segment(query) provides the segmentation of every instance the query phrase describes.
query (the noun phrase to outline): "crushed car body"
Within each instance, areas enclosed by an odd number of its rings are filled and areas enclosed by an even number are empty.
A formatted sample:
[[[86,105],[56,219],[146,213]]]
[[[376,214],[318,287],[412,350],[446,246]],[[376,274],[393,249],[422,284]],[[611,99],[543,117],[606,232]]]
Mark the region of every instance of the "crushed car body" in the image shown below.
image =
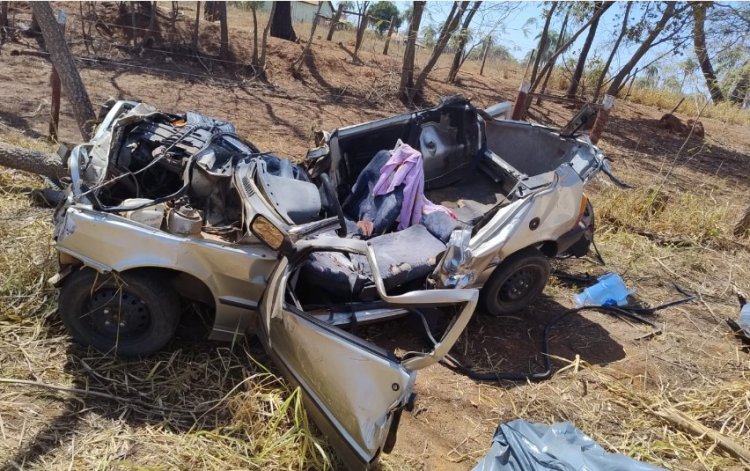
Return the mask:
[[[64,203],[55,212],[55,237],[61,268],[53,283],[60,288],[60,315],[74,339],[101,350],[131,357],[155,352],[166,344],[186,317],[206,326],[212,339],[229,340],[254,332],[286,377],[303,389],[307,409],[348,466],[365,467],[393,446],[400,413],[412,403],[415,372],[440,360],[457,340],[477,306],[494,315],[521,311],[542,292],[549,276],[549,258],[563,254],[585,256],[593,237],[593,210],[583,192],[585,182],[606,166],[605,156],[584,137],[541,126],[501,119],[502,105],[480,111],[462,97],[451,97],[436,107],[328,132],[299,165],[263,151],[238,136],[231,124],[194,113],[168,114],[141,103],[118,101],[109,108],[91,141],[73,148],[68,160],[70,183]],[[423,309],[436,309],[453,320],[429,349],[400,356],[357,336],[354,326],[418,313]]]

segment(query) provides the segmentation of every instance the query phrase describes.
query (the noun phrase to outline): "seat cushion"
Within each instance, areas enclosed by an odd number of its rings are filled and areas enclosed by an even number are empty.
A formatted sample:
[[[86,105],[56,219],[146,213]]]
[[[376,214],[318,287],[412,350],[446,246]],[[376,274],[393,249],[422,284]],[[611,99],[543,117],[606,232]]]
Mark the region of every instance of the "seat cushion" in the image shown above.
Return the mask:
[[[426,278],[436,265],[438,257],[445,249],[445,245],[435,237],[422,225],[414,225],[404,230],[375,237],[370,240],[375,256],[379,271],[383,279],[387,291],[396,288],[409,282]],[[358,294],[365,285],[371,282],[371,269],[365,256],[330,252],[318,252],[311,255],[309,260],[302,268],[300,275],[302,281],[309,285],[321,288],[331,293],[347,297]]]

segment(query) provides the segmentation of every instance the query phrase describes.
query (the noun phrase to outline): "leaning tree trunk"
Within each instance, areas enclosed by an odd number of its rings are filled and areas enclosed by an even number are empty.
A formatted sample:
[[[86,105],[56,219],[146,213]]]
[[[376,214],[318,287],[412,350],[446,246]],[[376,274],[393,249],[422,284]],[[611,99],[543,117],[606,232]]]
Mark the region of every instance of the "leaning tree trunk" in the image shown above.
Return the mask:
[[[34,173],[52,178],[58,178],[64,176],[66,172],[59,156],[55,154],[30,150],[0,142],[0,165],[7,167]]]
[[[612,62],[615,55],[618,51],[621,42],[627,32],[628,18],[632,4],[632,2],[627,2],[623,18],[623,20],[620,32],[610,53],[604,65],[600,75],[594,88],[594,95],[592,102],[596,103],[600,95],[603,84]]]
[[[201,3],[202,2],[198,1],[196,7],[196,12],[191,43],[191,47],[194,53],[198,53],[198,45],[200,28],[200,21]]]
[[[274,3],[275,7],[274,13],[271,19],[271,25],[270,36],[295,42],[297,41],[297,36],[293,28],[291,17],[291,2],[279,1]]]
[[[462,1],[456,10],[454,16],[446,19],[439,38],[427,63],[420,72],[415,83],[414,87],[409,96],[409,102],[414,103],[417,99],[421,101],[422,96],[427,77],[434,67],[452,35],[458,27],[460,21],[464,13],[469,5],[469,1]]]
[[[38,22],[53,65],[59,74],[62,85],[77,122],[82,137],[87,140],[91,137],[96,121],[96,117],[90,99],[58,24],[48,1],[31,2],[32,10]]]
[[[530,81],[531,83],[535,82],[542,57],[547,49],[549,38],[549,28],[554,11],[559,3],[557,2],[553,2],[548,10],[537,50],[537,55],[534,61]]]
[[[705,27],[706,11],[710,5],[705,2],[690,2],[693,13],[693,30],[694,50],[714,104],[726,100],[721,90],[707,50],[705,31]]]
[[[625,80],[641,59],[651,47],[654,41],[664,29],[665,26],[673,16],[676,6],[674,2],[668,2],[666,7],[660,19],[628,61],[613,78],[607,91],[607,95],[616,96],[622,87]]]
[[[566,98],[573,99],[577,94],[579,86],[584,70],[588,55],[596,33],[601,13],[591,24],[583,46],[579,56],[577,64],[575,69],[568,89],[566,93]],[[595,3],[594,13],[606,11],[612,4],[612,2],[607,3],[606,5],[601,1]]]
[[[220,51],[219,55],[221,59],[227,60],[230,59],[229,40],[228,34],[227,13],[227,3],[222,1],[217,3],[220,3],[218,12],[219,16],[220,28]]]
[[[421,21],[422,14],[424,10],[426,1],[414,1],[411,20],[409,26],[407,38],[407,43],[405,49],[399,88],[398,92],[399,98],[403,101],[407,101],[414,86],[414,72],[416,45],[415,44]]]
[[[463,62],[463,57],[465,53],[465,49],[468,38],[468,28],[482,1],[475,1],[465,19],[461,29],[459,42],[454,55],[451,67],[448,74],[448,83],[454,83],[456,79],[459,70]]]

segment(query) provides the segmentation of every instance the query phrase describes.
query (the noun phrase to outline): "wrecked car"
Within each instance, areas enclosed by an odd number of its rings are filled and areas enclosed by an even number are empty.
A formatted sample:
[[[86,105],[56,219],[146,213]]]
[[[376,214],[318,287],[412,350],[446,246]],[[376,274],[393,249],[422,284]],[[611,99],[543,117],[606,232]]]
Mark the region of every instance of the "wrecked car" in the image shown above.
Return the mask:
[[[600,151],[577,133],[579,125],[560,130],[502,119],[503,105],[480,111],[462,97],[451,97],[436,107],[327,132],[299,165],[262,151],[236,134],[231,124],[195,113],[169,114],[141,103],[118,101],[110,106],[91,141],[75,147],[68,158],[70,182],[64,203],[55,212],[55,239],[61,269],[52,281],[60,289],[59,314],[74,340],[102,351],[131,357],[156,352],[172,339],[180,324],[206,326],[212,339],[229,341],[254,332],[286,377],[303,388],[307,410],[348,465],[366,465],[393,446],[401,410],[411,404],[416,371],[440,360],[457,340],[479,302],[488,313],[499,315],[522,310],[544,290],[550,271],[549,258],[561,255],[585,256],[593,237],[593,212],[583,191],[584,184],[607,164]],[[433,308],[453,320],[427,351],[396,354],[355,335],[357,325],[414,314]]]

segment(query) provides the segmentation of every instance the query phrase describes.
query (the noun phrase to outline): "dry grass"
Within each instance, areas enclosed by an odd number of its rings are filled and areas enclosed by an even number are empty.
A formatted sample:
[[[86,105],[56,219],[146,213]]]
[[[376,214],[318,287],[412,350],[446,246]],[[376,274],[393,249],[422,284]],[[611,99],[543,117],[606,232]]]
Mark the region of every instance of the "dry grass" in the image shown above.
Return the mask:
[[[731,227],[727,217],[728,205],[706,196],[690,192],[667,192],[654,186],[646,186],[628,191],[611,188],[605,190],[598,196],[596,209],[600,226],[603,230],[623,230],[656,237],[661,240],[689,244],[702,245],[714,242],[718,239],[731,237]]]
[[[647,88],[633,87],[627,99],[633,102],[657,108],[666,112],[672,110],[684,96],[665,90]],[[737,106],[727,102],[715,104],[709,104],[701,115],[706,118],[713,118],[726,123],[742,125],[750,125],[750,110],[744,110]],[[696,117],[705,103],[702,97],[688,96],[678,110],[681,115],[689,117]]]

